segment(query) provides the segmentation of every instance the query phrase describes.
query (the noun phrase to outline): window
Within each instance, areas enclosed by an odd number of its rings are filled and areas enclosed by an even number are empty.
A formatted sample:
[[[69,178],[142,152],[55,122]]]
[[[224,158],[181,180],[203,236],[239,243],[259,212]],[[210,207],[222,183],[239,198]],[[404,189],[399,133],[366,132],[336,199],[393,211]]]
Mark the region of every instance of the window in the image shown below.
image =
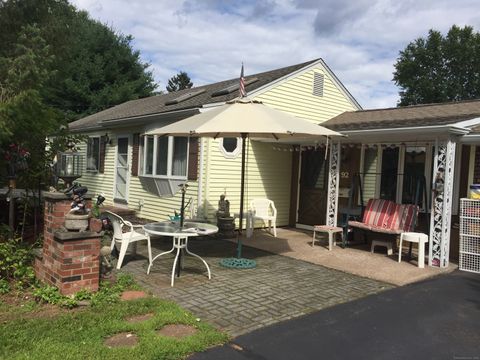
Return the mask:
[[[177,176],[186,176],[187,174],[188,140],[188,138],[184,137],[173,138],[173,145],[172,168],[172,175]]]
[[[380,198],[387,200],[396,201],[398,169],[399,151],[398,146],[393,148],[386,148],[382,150],[382,155],[381,179],[380,184]]]
[[[420,208],[423,208],[423,190],[419,183],[423,181],[425,177],[426,159],[426,147],[415,147],[407,146],[405,152],[403,178],[402,203],[413,203],[417,200]],[[417,188],[420,193],[417,194]],[[416,199],[417,195],[418,199]]]
[[[167,173],[168,167],[168,146],[169,138],[167,137],[159,137],[161,138],[157,138],[157,152],[156,175],[161,175],[165,176],[169,173]]]
[[[233,138],[221,138],[219,146],[220,150],[225,157],[230,158],[234,158],[238,156],[240,152],[241,148],[242,140],[241,138],[237,138],[231,137]]]
[[[376,198],[387,199],[398,203],[409,204],[417,202],[422,211],[427,211],[425,201],[426,192],[430,183],[432,171],[432,146],[427,144],[402,144],[401,146],[387,147],[383,144],[378,151],[375,147],[367,146],[363,147],[363,193],[365,202],[372,198]]]
[[[154,141],[154,136],[150,136],[146,138],[145,147],[145,163],[144,170],[146,175],[152,175],[153,173],[153,161]]]
[[[87,171],[98,172],[99,168],[100,152],[100,138],[98,137],[91,137],[88,139],[87,146],[87,162],[86,167]]]
[[[171,177],[183,178],[187,177],[188,147],[188,138],[184,137],[146,136],[143,145],[143,168],[141,172],[142,176],[148,176],[168,178]]]

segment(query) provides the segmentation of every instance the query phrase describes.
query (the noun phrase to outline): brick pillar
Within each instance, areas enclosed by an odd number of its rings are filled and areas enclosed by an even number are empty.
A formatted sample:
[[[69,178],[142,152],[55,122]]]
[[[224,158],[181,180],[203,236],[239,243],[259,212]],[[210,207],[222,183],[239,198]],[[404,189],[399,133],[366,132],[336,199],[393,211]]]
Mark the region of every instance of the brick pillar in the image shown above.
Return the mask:
[[[98,290],[100,267],[99,261],[101,233],[91,232],[79,232],[67,231],[63,229],[65,215],[70,211],[71,200],[62,193],[44,193],[45,206],[44,219],[44,240],[42,254],[35,260],[35,272],[38,279],[48,284],[58,287],[61,293],[65,295],[74,293],[82,289],[93,291]]]

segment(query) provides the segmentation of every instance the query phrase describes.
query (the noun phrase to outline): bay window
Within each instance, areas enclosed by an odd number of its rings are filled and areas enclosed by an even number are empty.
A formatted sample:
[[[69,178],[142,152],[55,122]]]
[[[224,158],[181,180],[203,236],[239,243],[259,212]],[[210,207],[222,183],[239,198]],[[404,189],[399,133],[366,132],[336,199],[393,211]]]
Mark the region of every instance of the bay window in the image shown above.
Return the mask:
[[[140,173],[144,176],[149,176],[161,178],[174,178],[183,179],[187,177],[188,147],[188,137],[174,137],[156,136],[146,136],[143,142],[143,167]]]

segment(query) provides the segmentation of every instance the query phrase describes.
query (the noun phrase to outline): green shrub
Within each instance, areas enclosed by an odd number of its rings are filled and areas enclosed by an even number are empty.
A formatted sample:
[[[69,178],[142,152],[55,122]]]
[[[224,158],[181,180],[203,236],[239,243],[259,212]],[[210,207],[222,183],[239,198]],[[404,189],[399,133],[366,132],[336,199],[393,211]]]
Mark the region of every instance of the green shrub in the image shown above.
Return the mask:
[[[9,282],[5,279],[0,279],[0,294],[4,294],[8,293],[11,290]]]
[[[89,300],[92,298],[93,294],[89,291],[85,289],[82,289],[75,294],[74,298],[79,301],[84,300]]]
[[[18,288],[25,288],[35,283],[35,276],[33,266],[32,266],[34,257],[31,245],[23,244],[20,239],[10,238],[0,243],[0,278],[13,283]]]
[[[57,304],[64,298],[56,287],[47,285],[42,285],[44,286],[37,287],[33,292],[34,297],[37,301],[52,304]]]

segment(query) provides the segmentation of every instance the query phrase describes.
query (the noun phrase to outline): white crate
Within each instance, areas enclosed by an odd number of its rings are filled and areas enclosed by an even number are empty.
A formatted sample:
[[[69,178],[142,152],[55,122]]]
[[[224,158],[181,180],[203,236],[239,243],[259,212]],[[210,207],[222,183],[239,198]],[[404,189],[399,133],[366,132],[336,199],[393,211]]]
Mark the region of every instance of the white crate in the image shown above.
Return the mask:
[[[460,218],[460,247],[459,266],[460,270],[472,272],[480,273],[480,200],[465,199],[461,199]]]

